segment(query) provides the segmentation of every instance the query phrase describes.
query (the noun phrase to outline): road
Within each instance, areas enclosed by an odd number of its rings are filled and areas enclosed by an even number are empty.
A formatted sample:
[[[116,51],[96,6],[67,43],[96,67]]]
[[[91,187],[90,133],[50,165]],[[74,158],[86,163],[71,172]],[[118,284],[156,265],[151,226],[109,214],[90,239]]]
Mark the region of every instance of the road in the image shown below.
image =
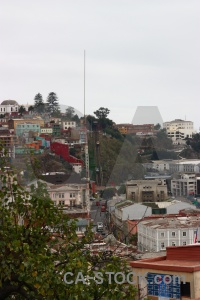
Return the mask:
[[[97,225],[97,222],[102,222],[104,225],[104,232],[105,230],[105,226],[107,222],[106,221],[106,212],[101,212],[101,206],[96,206],[96,201],[94,200],[95,201],[91,201],[91,219],[93,220],[93,224],[96,225]]]

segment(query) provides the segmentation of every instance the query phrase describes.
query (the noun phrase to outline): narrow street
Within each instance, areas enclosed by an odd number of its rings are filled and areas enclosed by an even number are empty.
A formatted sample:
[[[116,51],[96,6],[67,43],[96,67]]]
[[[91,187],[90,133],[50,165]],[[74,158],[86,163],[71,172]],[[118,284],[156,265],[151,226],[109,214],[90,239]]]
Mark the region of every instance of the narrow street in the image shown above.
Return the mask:
[[[107,223],[106,216],[106,212],[101,212],[101,205],[99,206],[96,205],[96,200],[92,201],[91,202],[91,219],[93,220],[93,224],[96,225],[97,225],[98,222],[102,222],[104,225],[104,233],[106,230],[105,226]]]

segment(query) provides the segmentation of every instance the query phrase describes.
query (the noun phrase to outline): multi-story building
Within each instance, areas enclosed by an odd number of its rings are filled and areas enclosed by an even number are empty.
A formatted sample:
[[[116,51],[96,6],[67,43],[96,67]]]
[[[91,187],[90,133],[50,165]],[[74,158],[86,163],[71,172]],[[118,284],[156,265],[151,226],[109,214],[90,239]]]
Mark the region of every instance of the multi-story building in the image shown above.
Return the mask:
[[[200,173],[200,160],[196,159],[190,159],[172,160],[169,159],[165,160],[157,160],[146,163],[143,164],[144,168],[148,171],[164,172],[168,172],[172,174],[176,172],[183,172]]]
[[[17,124],[16,127],[16,135],[19,136],[23,136],[25,132],[26,133],[31,131],[35,133],[40,134],[40,125],[38,124],[27,122],[23,122],[25,123]]]
[[[169,162],[169,169],[170,173],[180,172],[195,173],[200,173],[200,160],[190,159],[182,159],[184,160],[176,161]]]
[[[22,124],[26,122],[27,123],[37,124],[41,126],[39,127],[44,127],[44,120],[41,118],[28,118],[30,119],[26,118],[28,119],[12,119],[8,120],[8,128],[13,131],[14,131],[15,133],[17,124]]]
[[[126,184],[126,195],[127,199],[132,200],[136,202],[155,202],[164,201],[168,196],[166,181],[165,179],[156,179],[154,180],[135,180],[127,181]]]
[[[52,135],[55,136],[60,136],[61,134],[61,125],[56,123],[55,122],[52,126]]]
[[[8,157],[14,158],[15,156],[15,147],[18,146],[19,142],[18,137],[16,135],[10,134],[10,132],[7,128],[1,127],[0,128],[0,143],[3,148],[3,149],[0,154],[1,157],[7,156]]]
[[[157,300],[164,299],[180,299],[184,300],[193,299],[200,299],[200,244],[193,244],[193,245],[174,247],[167,247],[166,255],[131,262],[130,264],[132,268],[133,276],[132,282],[138,290],[138,299],[142,300],[147,299]]]
[[[38,186],[38,181],[45,184],[48,192],[51,199],[54,203],[55,206],[60,206],[64,209],[75,207],[84,207],[85,203],[85,195],[86,185],[84,184],[52,184],[42,180],[36,180],[32,182],[30,182],[27,186],[29,187],[33,185],[36,187]]]
[[[199,226],[200,222],[200,216],[172,217],[166,217],[161,218],[142,221],[137,225],[138,229],[138,249],[141,251],[146,251],[157,252],[163,250],[168,246],[176,246],[187,245],[193,243],[195,237],[196,231]],[[198,234],[198,240],[200,240],[200,236]]]
[[[1,102],[0,107],[0,114],[4,114],[8,113],[10,114],[14,112],[18,112],[19,105],[18,104],[15,100],[3,100],[5,101]]]
[[[68,130],[70,128],[75,128],[76,126],[76,122],[74,121],[63,121],[62,124],[62,129],[64,130]]]
[[[182,140],[188,137],[191,138],[193,133],[194,133],[193,122],[189,121],[185,121],[180,119],[175,119],[175,120],[168,122],[164,122],[163,124],[163,128],[165,128],[167,132],[168,137],[172,139],[173,143],[175,144],[179,143],[179,140]]]
[[[171,180],[171,191],[173,196],[184,196],[193,195],[197,194],[197,178],[195,174],[180,174],[176,177],[178,177]]]

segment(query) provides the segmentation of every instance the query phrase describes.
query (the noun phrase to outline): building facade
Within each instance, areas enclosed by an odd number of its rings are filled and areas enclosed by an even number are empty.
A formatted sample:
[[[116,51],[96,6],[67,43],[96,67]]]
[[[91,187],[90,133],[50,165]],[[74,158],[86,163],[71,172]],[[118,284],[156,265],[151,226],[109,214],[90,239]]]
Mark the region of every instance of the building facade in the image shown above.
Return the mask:
[[[74,121],[63,121],[62,124],[62,129],[64,130],[68,130],[70,128],[75,128],[76,126],[76,122]]]
[[[121,132],[119,133],[125,134],[129,134],[146,135],[151,135],[153,134],[155,130],[154,129],[154,124],[144,124],[140,125],[128,124],[116,124],[115,127]]]
[[[39,136],[40,132],[40,126],[41,125],[32,123],[24,122],[26,123],[17,124],[16,127],[16,135],[19,136],[23,136],[25,132],[26,133],[31,131],[38,134]]]
[[[159,300],[164,299],[180,299],[184,300],[193,299],[200,299],[200,245],[198,244],[193,244],[195,245],[167,247],[166,255],[131,262],[132,271],[134,275],[133,282],[138,290],[138,299],[142,300],[145,299]]]
[[[51,127],[42,127],[41,130],[41,134],[52,134],[53,130]]]
[[[126,182],[126,195],[127,199],[132,200],[136,202],[155,202],[164,201],[168,196],[166,181],[165,179],[157,179],[153,180],[133,180]]]
[[[182,140],[188,137],[189,138],[191,138],[193,133],[194,133],[193,122],[179,119],[175,119],[175,120],[168,122],[164,122],[163,124],[163,128],[165,128],[167,132],[168,137],[171,138],[174,144],[177,144],[180,139]]]
[[[19,107],[18,103],[14,100],[3,100],[5,101],[1,102],[0,107],[0,114],[4,114],[8,113],[10,114],[14,112],[18,112]]]
[[[143,251],[158,252],[162,250],[165,250],[167,246],[179,246],[191,244],[194,242],[195,235],[200,223],[200,216],[178,217],[166,217],[141,221],[138,225],[138,250]],[[198,235],[198,240],[200,240],[199,233]]]
[[[186,196],[193,195],[197,194],[197,179],[195,174],[182,174],[178,175],[178,178],[171,179],[171,192],[173,196]]]

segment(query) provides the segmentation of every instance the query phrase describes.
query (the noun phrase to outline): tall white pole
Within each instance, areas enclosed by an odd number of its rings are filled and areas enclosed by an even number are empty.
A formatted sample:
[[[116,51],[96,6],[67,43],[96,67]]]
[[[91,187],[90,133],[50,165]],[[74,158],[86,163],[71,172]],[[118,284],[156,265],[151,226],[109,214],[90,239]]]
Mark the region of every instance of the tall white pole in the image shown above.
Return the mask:
[[[84,121],[85,139],[85,159],[86,177],[86,205],[88,217],[88,221],[89,223],[90,213],[90,200],[89,195],[90,197],[89,186],[89,180],[90,182],[89,173],[89,162],[88,145],[87,130],[86,117],[86,113],[85,106],[86,102],[85,91],[85,72],[85,62],[86,52],[84,49]]]

